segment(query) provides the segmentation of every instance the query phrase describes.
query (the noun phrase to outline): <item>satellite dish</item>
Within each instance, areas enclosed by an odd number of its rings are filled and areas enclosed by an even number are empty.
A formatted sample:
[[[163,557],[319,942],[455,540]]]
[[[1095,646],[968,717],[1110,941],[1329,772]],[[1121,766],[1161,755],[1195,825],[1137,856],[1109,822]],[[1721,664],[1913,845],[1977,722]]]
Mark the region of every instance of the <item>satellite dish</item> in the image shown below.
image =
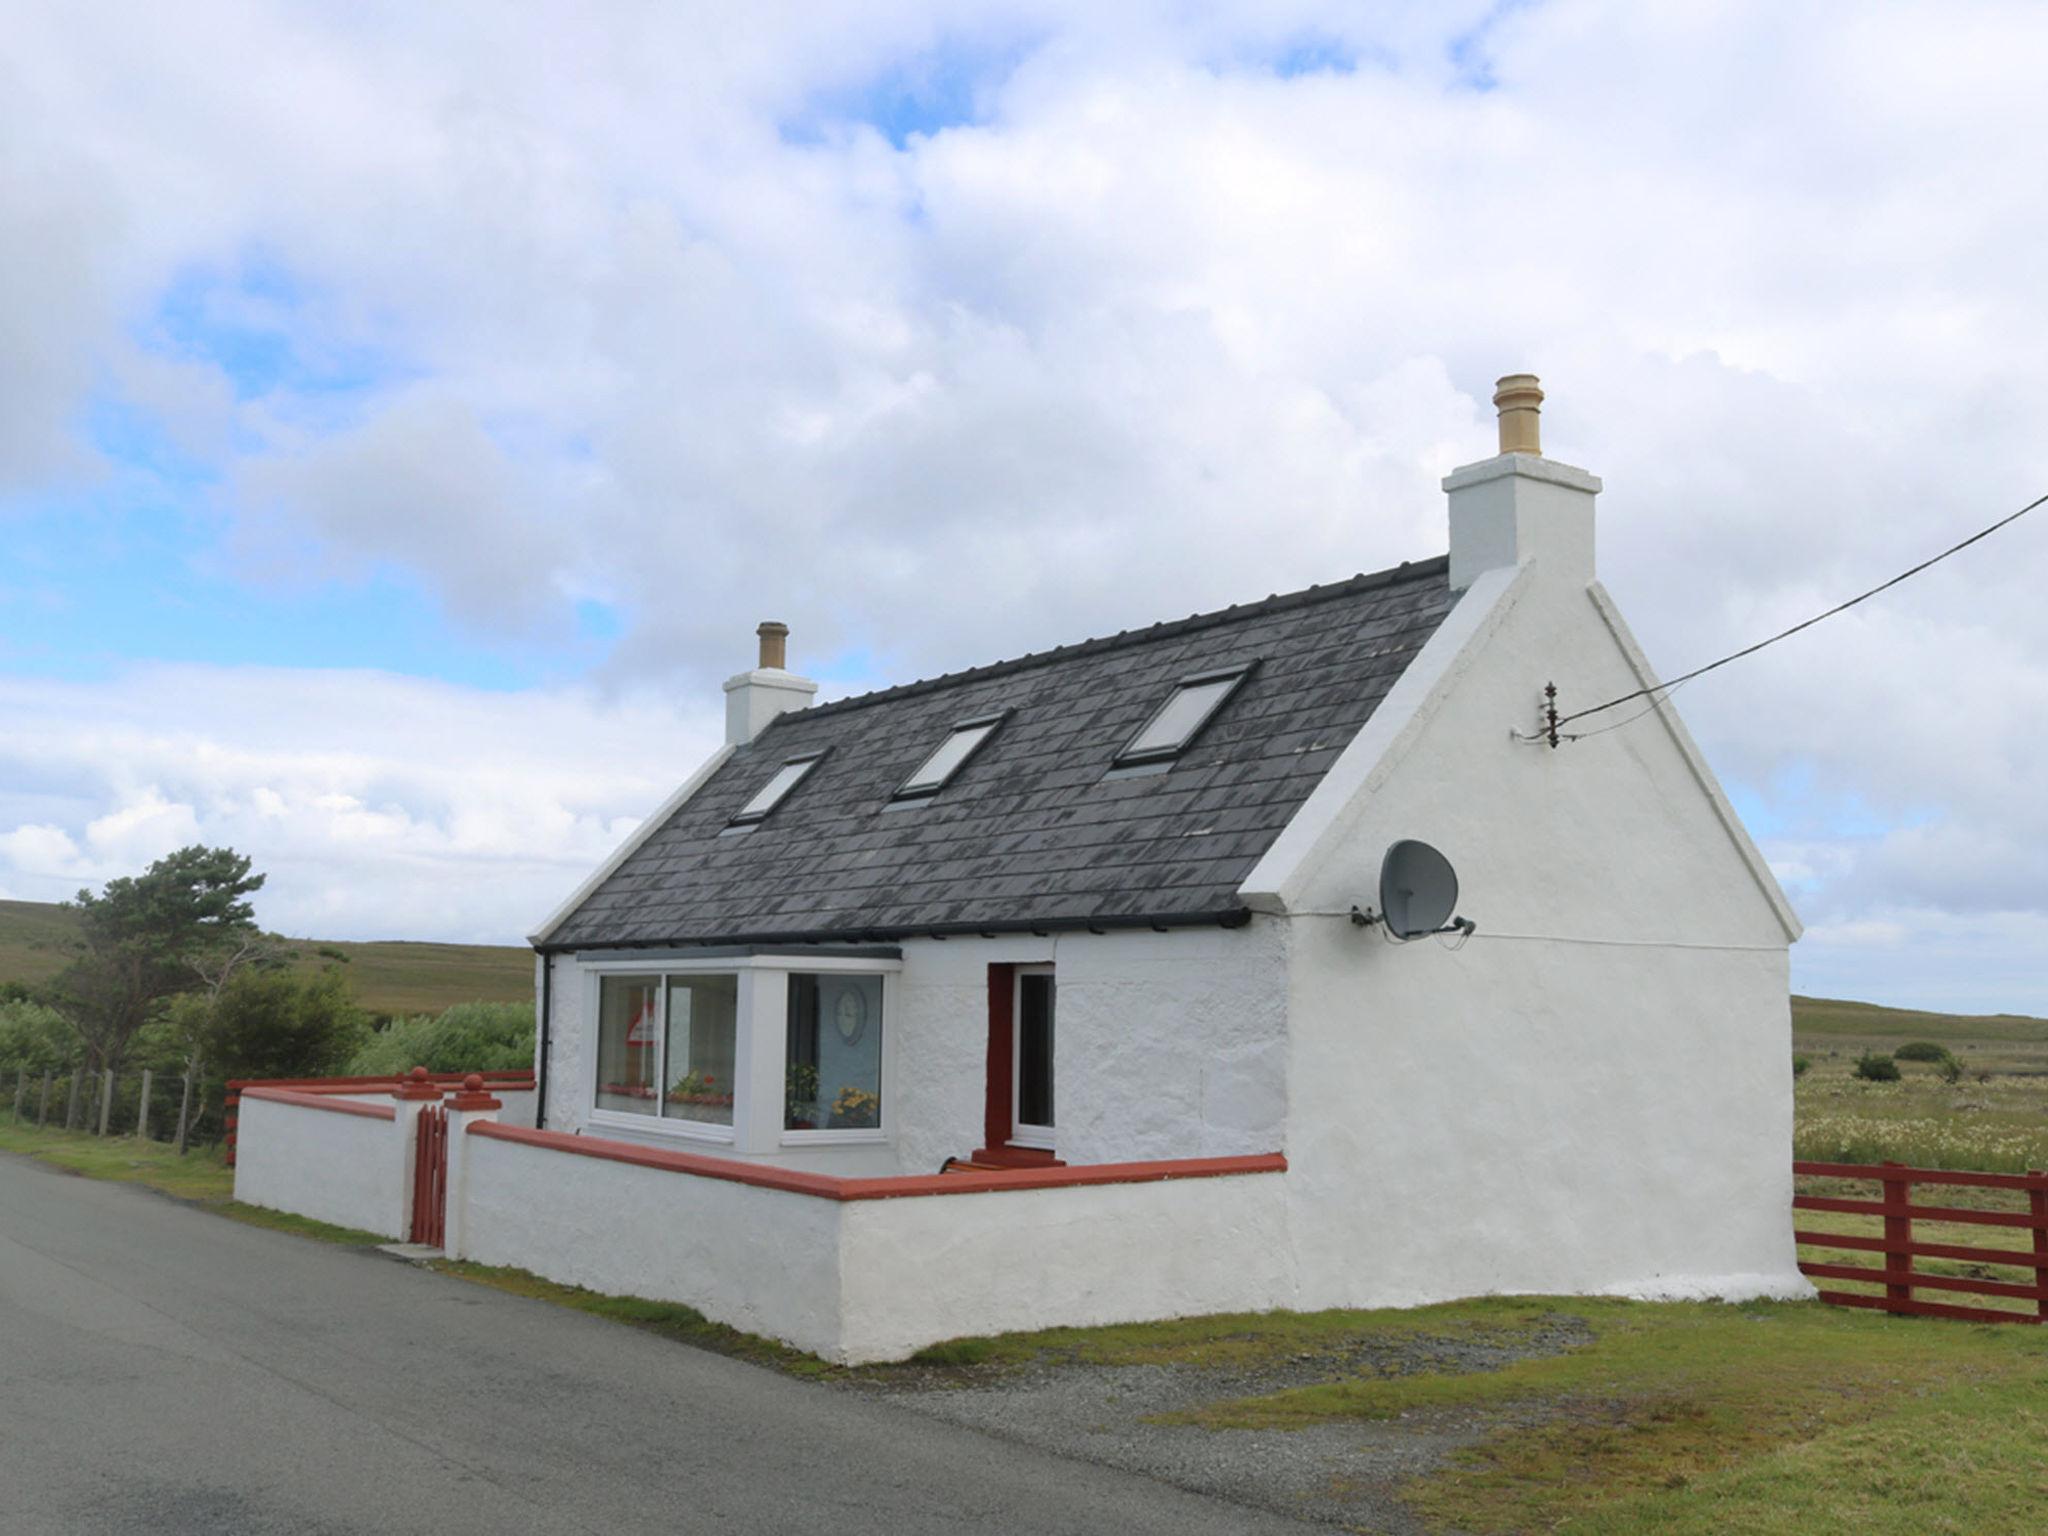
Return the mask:
[[[1417,840],[1401,840],[1392,844],[1384,857],[1380,881],[1380,911],[1377,915],[1393,938],[1405,940],[1452,930],[1469,932],[1472,926],[1453,916],[1459,889],[1455,871],[1447,858],[1432,846]],[[1371,922],[1373,914],[1354,914],[1354,921]]]

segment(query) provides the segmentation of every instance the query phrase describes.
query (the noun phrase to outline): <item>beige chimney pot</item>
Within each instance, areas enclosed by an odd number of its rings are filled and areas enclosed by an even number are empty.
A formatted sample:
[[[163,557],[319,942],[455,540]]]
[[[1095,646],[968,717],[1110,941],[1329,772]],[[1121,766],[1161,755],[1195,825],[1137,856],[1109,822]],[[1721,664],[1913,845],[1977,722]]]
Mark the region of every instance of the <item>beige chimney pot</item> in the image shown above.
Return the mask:
[[[1523,373],[1499,378],[1493,400],[1499,412],[1499,451],[1503,454],[1521,453],[1540,456],[1540,408],[1544,395],[1536,375]]]
[[[790,628],[786,624],[776,621],[765,621],[758,626],[757,633],[759,640],[759,667],[764,669],[786,670],[786,643]]]

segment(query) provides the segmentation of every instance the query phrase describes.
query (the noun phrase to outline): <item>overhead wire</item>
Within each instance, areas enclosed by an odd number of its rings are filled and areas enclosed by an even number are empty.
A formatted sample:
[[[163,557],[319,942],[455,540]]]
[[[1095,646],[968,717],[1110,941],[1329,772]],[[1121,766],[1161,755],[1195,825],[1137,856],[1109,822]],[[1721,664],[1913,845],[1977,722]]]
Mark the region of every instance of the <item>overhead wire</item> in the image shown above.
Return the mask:
[[[1655,709],[1672,692],[1689,681],[1758,652],[1860,604],[1926,570],[1995,533],[2048,502],[2048,492],[2024,506],[1935,555],[1856,596],[1776,634],[1666,682],[1650,685],[1599,704],[1558,717],[1551,725],[1551,730],[1644,697],[1657,696],[1649,707],[1622,721],[1595,731],[1572,733],[1570,739],[1583,739],[1630,723]]]

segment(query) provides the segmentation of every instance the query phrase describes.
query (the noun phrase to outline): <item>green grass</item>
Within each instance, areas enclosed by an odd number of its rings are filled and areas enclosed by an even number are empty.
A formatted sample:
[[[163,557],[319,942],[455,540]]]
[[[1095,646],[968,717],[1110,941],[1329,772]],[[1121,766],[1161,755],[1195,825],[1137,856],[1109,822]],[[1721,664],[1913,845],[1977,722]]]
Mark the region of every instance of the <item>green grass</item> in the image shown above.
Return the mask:
[[[457,1003],[479,1000],[512,1002],[531,1001],[534,987],[532,951],[522,946],[461,945],[399,941],[355,942],[289,939],[298,952],[297,967],[310,972],[329,962],[322,949],[345,955],[351,990],[358,1004],[375,1014],[437,1013]],[[77,933],[77,915],[58,904],[0,900],[0,981],[18,981],[34,986],[52,979],[72,955]]]
[[[2029,1428],[2048,1416],[2048,1334],[2039,1329],[1895,1319],[1806,1303],[1731,1305],[1547,1299],[1454,1304],[1415,1313],[1433,1332],[1500,1316],[1502,1307],[1523,1306],[1582,1318],[1594,1334],[1584,1347],[1483,1372],[1351,1378],[1193,1409],[1168,1420],[1217,1430],[1286,1430],[1336,1422],[1461,1415],[1491,1428],[1483,1442],[1404,1490],[1408,1501],[1431,1525],[1482,1534],[1567,1527],[1573,1531],[2017,1530],[2000,1520],[2043,1492],[2038,1446],[2026,1447]],[[1955,1525],[1915,1524],[1905,1514],[1878,1528],[1848,1517],[1895,1482],[1923,1522],[1938,1490]],[[1989,1478],[1983,1487],[1924,1478],[1920,1471],[1980,1458]]]
[[[101,1138],[86,1133],[14,1125],[9,1118],[0,1117],[0,1151],[24,1155],[88,1178],[136,1183],[242,1223],[350,1246],[368,1246],[388,1241],[383,1236],[237,1202],[233,1197],[233,1173],[216,1149],[194,1149],[181,1159],[170,1145],[117,1136]]]
[[[684,1304],[610,1295],[552,1281],[517,1268],[487,1266],[464,1261],[434,1260],[429,1265],[439,1272],[505,1292],[558,1305],[646,1331],[671,1340],[800,1376],[817,1377],[835,1373],[838,1369],[810,1355],[773,1341],[713,1322]]]
[[[916,1353],[909,1365],[1010,1367],[1043,1363],[1112,1366],[1175,1364],[1219,1368],[1247,1368],[1284,1361],[1304,1353],[1342,1351],[1374,1339],[1446,1334],[1503,1339],[1530,1330],[1554,1309],[1547,1304],[1518,1299],[1487,1298],[1460,1304],[1453,1313],[1434,1308],[1228,1314],[1089,1328],[1058,1328],[943,1341]]]

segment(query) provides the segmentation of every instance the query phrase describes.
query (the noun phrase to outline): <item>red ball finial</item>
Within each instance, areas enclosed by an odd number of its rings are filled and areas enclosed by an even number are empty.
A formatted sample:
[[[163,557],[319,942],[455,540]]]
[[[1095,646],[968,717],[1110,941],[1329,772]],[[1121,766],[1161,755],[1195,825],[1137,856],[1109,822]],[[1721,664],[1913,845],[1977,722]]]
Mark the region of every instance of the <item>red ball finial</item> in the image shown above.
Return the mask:
[[[409,1075],[414,1083],[423,1083],[427,1081],[430,1075],[428,1069],[422,1065],[412,1068]]]
[[[480,1073],[471,1073],[466,1076],[463,1083],[464,1092],[473,1094],[482,1092],[484,1080]]]

